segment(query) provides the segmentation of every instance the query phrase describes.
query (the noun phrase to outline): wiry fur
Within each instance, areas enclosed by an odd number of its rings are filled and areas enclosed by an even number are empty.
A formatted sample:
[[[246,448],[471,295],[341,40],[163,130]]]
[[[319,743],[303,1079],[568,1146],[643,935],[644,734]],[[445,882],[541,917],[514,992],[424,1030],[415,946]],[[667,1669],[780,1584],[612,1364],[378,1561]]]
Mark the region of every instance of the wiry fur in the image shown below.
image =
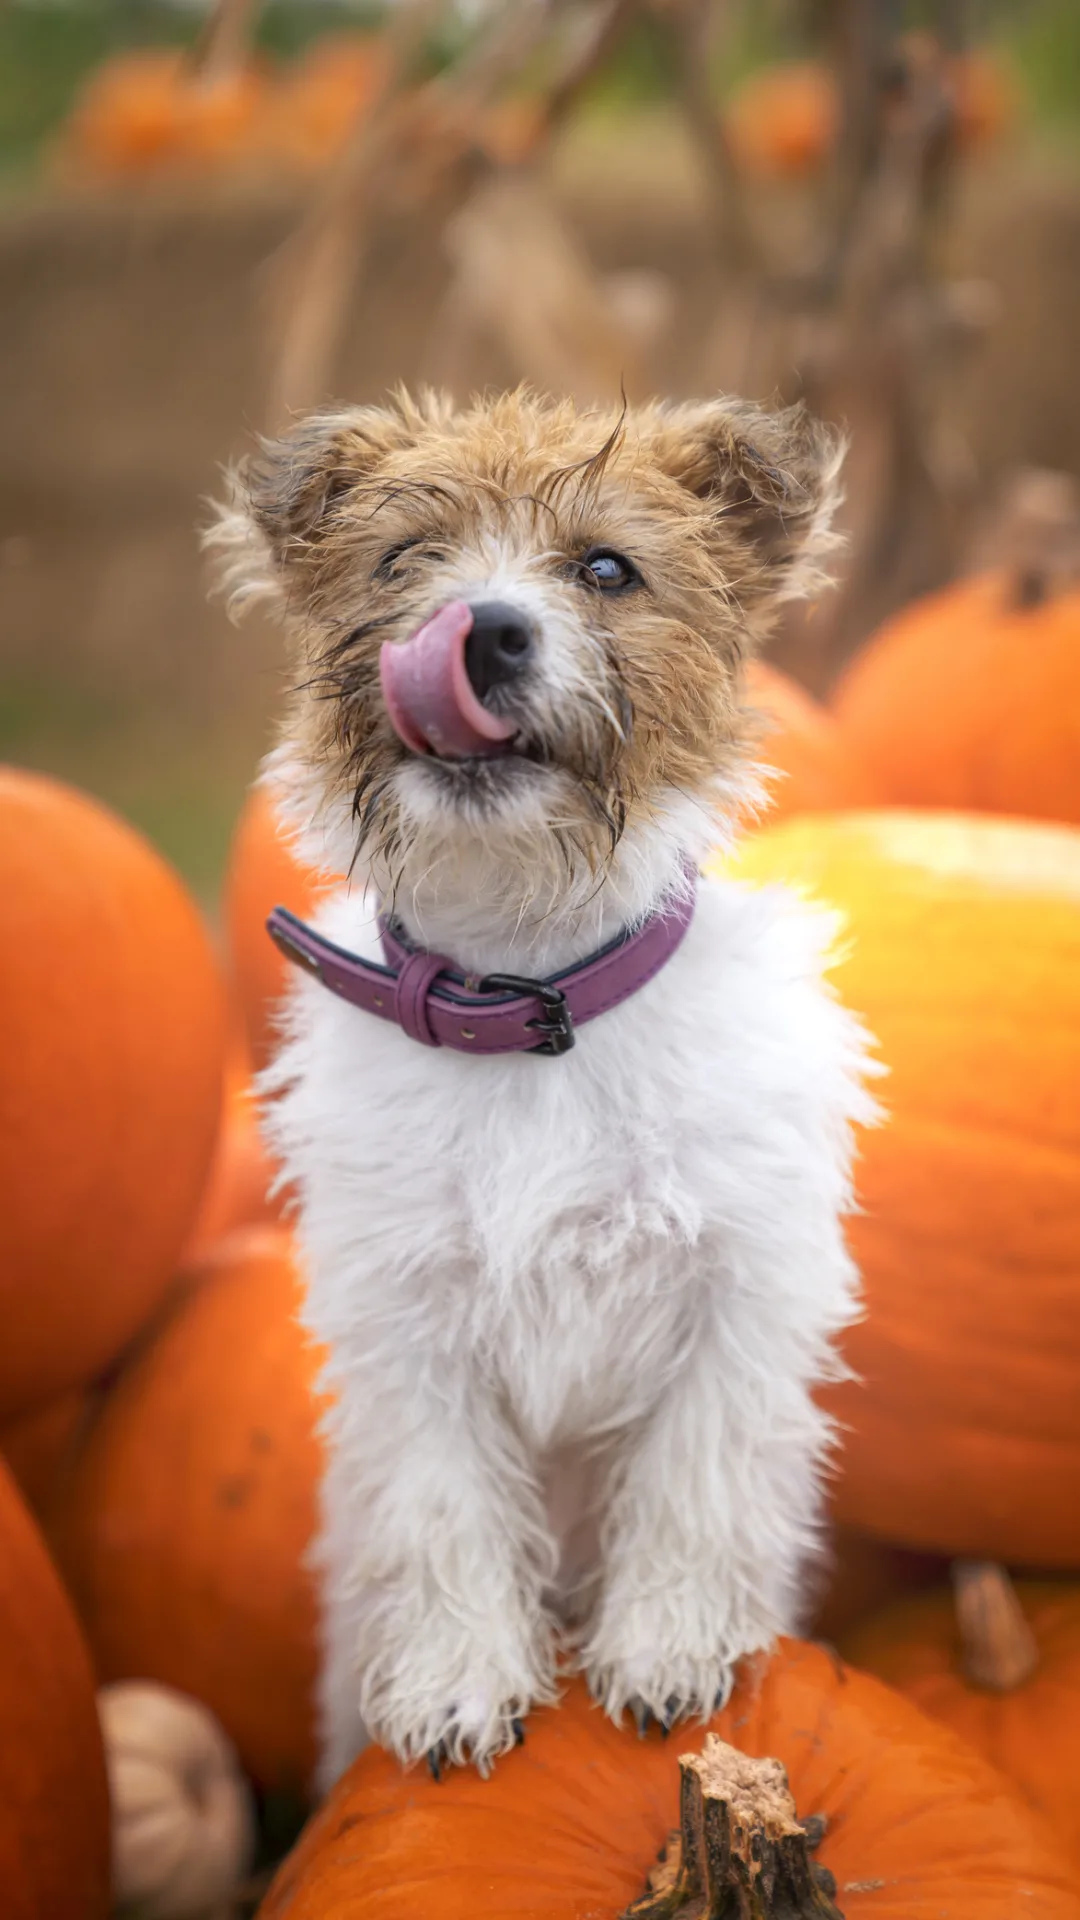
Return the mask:
[[[436,1746],[485,1765],[514,1740],[513,1720],[553,1694],[560,1646],[614,1715],[634,1701],[660,1716],[711,1709],[738,1660],[796,1622],[802,1565],[814,1547],[827,1427],[810,1390],[835,1368],[830,1341],[855,1312],[855,1278],[843,1241],[853,1120],[870,1118],[860,1032],[820,983],[830,927],[788,895],[707,882],[685,942],[657,980],[583,1030],[566,1057],[477,1059],[424,1048],[299,978],[270,1092],[271,1134],[298,1193],[311,1331],[328,1349],[330,1463],[323,1498],[322,1780],[332,1779],[369,1731],[409,1760]],[[750,786],[740,666],[781,600],[816,584],[828,548],[838,449],[802,414],[769,415],[737,402],[603,417],[517,393],[458,414],[431,397],[309,421],[243,475],[215,534],[235,596],[273,595],[293,630],[299,678],[273,773],[308,855],[356,876],[328,899],[319,924],[338,943],[377,958],[376,897],[390,898],[409,934],[471,969],[546,975],[585,954],[671,896]],[[519,726],[518,751],[489,764],[422,761],[401,747],[378,697],[377,651],[455,597],[513,599],[539,634],[536,669],[502,699]],[[630,555],[644,584],[605,596],[586,577],[582,555],[599,544]]]

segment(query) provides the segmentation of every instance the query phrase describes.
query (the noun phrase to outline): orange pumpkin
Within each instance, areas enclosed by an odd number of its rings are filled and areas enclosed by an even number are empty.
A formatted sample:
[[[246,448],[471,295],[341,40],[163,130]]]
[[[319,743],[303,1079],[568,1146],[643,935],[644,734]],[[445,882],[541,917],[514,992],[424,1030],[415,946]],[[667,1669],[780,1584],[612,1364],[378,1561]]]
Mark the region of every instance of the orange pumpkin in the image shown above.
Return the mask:
[[[881,1090],[890,1117],[863,1138],[857,1177],[861,1211],[848,1230],[865,1281],[866,1318],[846,1336],[845,1353],[859,1378],[830,1392],[829,1402],[843,1423],[843,1456],[833,1504],[837,1520],[915,1548],[1052,1567],[1080,1565],[1080,1412],[1075,1357],[1080,1348],[1080,1021],[1080,832],[962,816],[882,813],[798,817],[746,839],[732,870],[755,883],[788,879],[844,910],[849,930],[835,986],[877,1037],[890,1073]]]
[[[1003,136],[1018,117],[1019,103],[1015,74],[996,56],[983,49],[972,49],[952,60],[951,77],[958,142],[963,150],[972,150],[993,144]]]
[[[206,79],[196,73],[177,50],[152,48],[125,52],[106,61],[83,84],[62,137],[61,156],[71,173],[107,176],[149,172],[182,164],[216,165],[234,158],[249,142],[263,103],[265,85],[259,72],[247,68]]]
[[[79,1388],[0,1427],[0,1452],[27,1507],[44,1525],[58,1487],[76,1457],[85,1428],[91,1416],[94,1395]]]
[[[245,1040],[233,1045],[228,1062],[216,1149],[202,1201],[182,1257],[183,1266],[195,1264],[238,1227],[271,1223],[281,1217],[284,1199],[270,1196],[278,1170],[263,1144]]]
[[[249,1229],[205,1259],[169,1318],[119,1378],[82,1452],[52,1531],[58,1558],[83,1620],[101,1679],[151,1678],[197,1698],[217,1716],[249,1771],[263,1787],[302,1789],[312,1764],[311,1696],[315,1665],[313,1596],[303,1558],[313,1527],[319,1462],[312,1383],[315,1363],[296,1322],[297,1280],[287,1236],[273,1229]]]
[[[835,73],[815,60],[772,63],[752,73],[733,91],[725,115],[728,136],[736,159],[747,172],[762,177],[797,177],[819,172],[835,153],[840,127],[840,105]],[[955,114],[955,138],[960,151],[971,151],[993,143],[1003,134],[1016,115],[1016,94],[1011,75],[994,56],[982,49],[946,60],[940,71]],[[905,43],[913,53],[940,62],[941,54],[924,36],[910,36]]]
[[[679,1756],[704,1745],[701,1726],[683,1727],[668,1741],[611,1725],[576,1681],[559,1706],[530,1716],[525,1744],[500,1761],[487,1781],[471,1770],[454,1771],[439,1784],[370,1748],[343,1778],[282,1867],[260,1911],[260,1920],[396,1920],[405,1911],[438,1913],[442,1920],[602,1920],[612,1920],[643,1891],[647,1873],[679,1815]],[[1039,1920],[1077,1920],[1080,1903],[1050,1834],[986,1762],[900,1697],[813,1647],[787,1641],[764,1670],[743,1682],[709,1728],[749,1756],[775,1756],[784,1764],[800,1818],[823,1815],[829,1823],[818,1858],[837,1878],[836,1902],[848,1920],[903,1920],[946,1914],[957,1920],[1014,1920],[1019,1909]],[[778,1912],[765,1897],[761,1905],[729,1907],[768,1920]]]
[[[5,1468],[0,1463],[0,1885],[4,1920],[104,1920],[110,1909],[108,1787],[90,1663],[77,1623],[37,1530],[26,1511]]]
[[[322,166],[343,148],[367,108],[373,103],[387,75],[387,46],[374,35],[342,33],[325,36],[310,46],[292,68],[282,74],[275,88],[267,94],[259,132],[260,144],[268,155],[302,167]]]
[[[749,172],[760,175],[797,176],[819,170],[833,149],[837,137],[838,111],[835,82],[831,73],[818,62],[809,60],[772,64],[752,73],[733,93],[726,112],[726,130],[737,160]]]
[[[771,819],[803,811],[835,810],[866,804],[873,796],[869,779],[832,715],[789,676],[763,662],[752,662],[747,671],[747,695],[765,722],[757,757],[782,777],[769,785]]]
[[[250,793],[235,830],[226,878],[223,907],[233,979],[256,1069],[265,1066],[274,1049],[276,1037],[275,1014],[288,984],[289,968],[266,932],[265,921],[273,906],[280,903],[302,918],[311,914],[319,893],[316,878],[295,856],[279,826],[274,806],[265,788],[257,787]]]
[[[856,657],[835,693],[834,709],[845,738],[873,770],[879,799],[892,802],[1019,814],[1080,823],[1080,589],[1023,602],[1017,581],[1004,571],[967,579],[902,610]]]
[[[163,1298],[203,1189],[213,1150],[223,1069],[225,1001],[219,970],[199,913],[176,876],[139,835],[97,803],[46,778],[8,768],[0,772],[0,895],[4,904],[4,938],[0,945],[0,994],[5,1034],[0,1074],[0,1417],[10,1418],[89,1380],[116,1357]]]
[[[933,1718],[941,1720],[1010,1777],[1054,1826],[1080,1867],[1080,1586],[1027,1580],[1014,1586],[1000,1567],[968,1565],[957,1568],[957,1589],[945,1586],[895,1602],[847,1635],[843,1649],[850,1658],[904,1693]]]
[[[852,1628],[900,1596],[933,1584],[941,1575],[945,1563],[940,1556],[918,1553],[872,1537],[852,1528],[834,1528],[825,1561],[825,1576],[811,1623],[813,1638],[839,1645]]]

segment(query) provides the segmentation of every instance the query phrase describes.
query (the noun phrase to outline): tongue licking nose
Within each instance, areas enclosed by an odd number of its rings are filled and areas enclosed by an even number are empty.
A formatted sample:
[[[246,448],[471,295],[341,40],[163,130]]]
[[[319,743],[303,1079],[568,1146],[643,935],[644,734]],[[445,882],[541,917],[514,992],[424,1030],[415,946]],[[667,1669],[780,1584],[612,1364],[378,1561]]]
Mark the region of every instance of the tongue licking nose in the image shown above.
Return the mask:
[[[504,753],[518,729],[516,723],[492,713],[484,706],[470,677],[469,664],[474,664],[481,693],[508,673],[494,675],[485,670],[487,649],[479,644],[486,635],[486,610],[456,600],[443,607],[406,642],[384,642],[380,655],[380,676],[384,702],[395,731],[411,751],[453,759],[487,757]],[[528,649],[527,637],[520,649],[520,666]],[[467,649],[476,656],[474,663],[467,662]]]

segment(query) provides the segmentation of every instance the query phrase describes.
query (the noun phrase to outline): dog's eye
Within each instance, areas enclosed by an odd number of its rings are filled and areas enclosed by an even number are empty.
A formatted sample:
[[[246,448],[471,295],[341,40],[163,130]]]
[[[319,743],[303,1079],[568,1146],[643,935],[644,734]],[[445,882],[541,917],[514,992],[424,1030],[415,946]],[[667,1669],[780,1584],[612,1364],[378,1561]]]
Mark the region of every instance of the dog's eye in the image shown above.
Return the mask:
[[[415,559],[426,558],[438,560],[441,556],[440,551],[425,543],[422,536],[417,535],[400,540],[384,552],[373,569],[373,578],[380,580],[388,580],[393,577],[397,563],[407,555]]]
[[[607,548],[595,548],[583,557],[582,565],[593,581],[602,591],[609,592],[616,591],[639,584],[641,577],[633,563],[615,550]]]

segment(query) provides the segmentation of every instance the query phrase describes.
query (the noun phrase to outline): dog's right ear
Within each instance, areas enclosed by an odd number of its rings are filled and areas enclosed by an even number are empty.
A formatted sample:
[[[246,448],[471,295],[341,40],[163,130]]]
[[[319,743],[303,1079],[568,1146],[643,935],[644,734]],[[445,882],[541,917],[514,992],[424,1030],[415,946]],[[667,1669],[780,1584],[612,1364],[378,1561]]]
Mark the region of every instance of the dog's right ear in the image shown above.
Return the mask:
[[[254,601],[279,599],[292,568],[315,556],[342,502],[377,469],[388,455],[409,445],[415,436],[415,418],[407,401],[392,407],[366,407],[308,416],[278,439],[262,439],[257,452],[227,472],[227,499],[215,505],[213,522],[203,536],[203,546],[215,555],[218,587],[226,594],[231,612],[238,614]]]

